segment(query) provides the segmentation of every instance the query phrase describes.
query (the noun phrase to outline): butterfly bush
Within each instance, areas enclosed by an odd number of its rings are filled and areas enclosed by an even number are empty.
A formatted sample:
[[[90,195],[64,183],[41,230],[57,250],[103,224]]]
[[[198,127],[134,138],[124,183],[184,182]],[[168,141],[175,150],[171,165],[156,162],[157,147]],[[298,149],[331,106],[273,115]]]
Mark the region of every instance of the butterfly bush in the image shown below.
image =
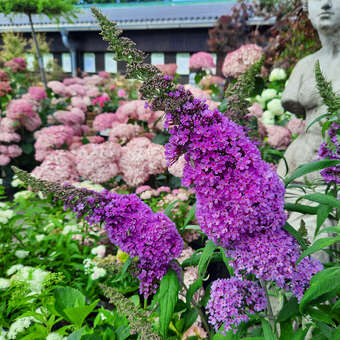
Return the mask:
[[[136,194],[116,194],[105,190],[100,193],[83,188],[79,188],[69,185],[62,185],[36,179],[23,171],[16,169],[17,176],[35,190],[41,190],[46,193],[51,193],[55,199],[62,200],[66,207],[76,213],[77,218],[85,218],[92,226],[102,222],[111,242],[133,258],[137,256],[139,272],[137,277],[140,281],[140,292],[146,297],[152,293],[155,293],[161,279],[172,264],[171,262],[181,254],[183,247],[183,242],[173,222],[165,215],[159,212],[155,214],[148,205],[142,202]]]
[[[328,135],[329,143],[323,142],[320,147],[319,154],[319,159],[329,159],[340,160],[340,143],[339,138],[340,128],[340,124],[333,122],[330,127],[328,131]],[[335,166],[329,167],[325,169],[320,172],[322,176],[326,183],[330,183],[333,182],[339,184],[340,182],[340,163]]]
[[[264,310],[266,306],[266,299],[264,290],[255,282],[232,277],[228,279],[220,279],[213,282],[211,289],[211,297],[207,305],[209,317],[209,322],[214,328],[217,333],[222,325],[224,323],[224,334],[228,331],[233,329],[235,334],[240,322],[245,322],[249,320],[249,315]]]

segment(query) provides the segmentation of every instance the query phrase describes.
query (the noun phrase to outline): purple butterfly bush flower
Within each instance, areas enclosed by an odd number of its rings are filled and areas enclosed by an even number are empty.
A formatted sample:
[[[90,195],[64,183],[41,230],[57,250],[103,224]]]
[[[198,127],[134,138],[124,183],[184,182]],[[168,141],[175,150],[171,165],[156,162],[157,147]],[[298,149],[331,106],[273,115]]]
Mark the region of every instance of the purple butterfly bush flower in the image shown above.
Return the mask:
[[[169,268],[173,268],[171,261],[180,256],[183,248],[183,242],[176,228],[176,225],[165,215],[161,213],[154,213],[149,206],[144,203],[134,194],[118,194],[105,191],[99,194],[82,188],[83,193],[83,197],[71,195],[66,201],[65,208],[72,208],[76,212],[78,218],[84,216],[90,224],[103,223],[111,242],[116,245],[132,257],[138,256],[138,264],[140,271],[138,278],[140,281],[140,292],[147,296],[156,292],[158,284]]]
[[[325,142],[321,144],[319,152],[319,159],[327,159],[340,160],[340,142],[338,138],[340,130],[340,124],[332,123],[328,132],[329,139],[329,143]],[[340,184],[340,163],[335,166],[329,167],[325,169],[320,172],[322,176],[326,183],[335,182],[333,183]]]
[[[209,322],[214,328],[216,332],[220,332],[224,334],[230,330],[233,330],[235,334],[238,326],[241,322],[245,322],[249,320],[249,314],[253,314],[256,312],[263,311],[266,307],[266,302],[265,291],[255,282],[232,277],[228,279],[219,279],[213,282],[211,289],[211,297],[207,305],[209,317]],[[223,331],[219,331],[222,324],[224,324]]]

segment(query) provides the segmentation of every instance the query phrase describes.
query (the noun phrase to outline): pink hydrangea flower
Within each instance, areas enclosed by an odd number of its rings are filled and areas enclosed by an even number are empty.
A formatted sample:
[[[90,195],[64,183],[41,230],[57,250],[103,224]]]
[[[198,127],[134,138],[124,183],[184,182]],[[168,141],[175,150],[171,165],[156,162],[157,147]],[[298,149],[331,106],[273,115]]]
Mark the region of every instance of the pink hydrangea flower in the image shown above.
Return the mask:
[[[269,146],[270,144],[273,148],[280,149],[286,149],[290,143],[291,141],[291,133],[287,128],[280,126],[275,125],[273,126],[267,126],[268,140]]]
[[[187,84],[184,87],[185,89],[190,91],[192,93],[194,97],[204,99],[211,99],[209,93],[201,89],[191,85]]]
[[[93,129],[96,131],[102,131],[111,128],[113,122],[117,121],[117,116],[113,113],[102,113],[104,114],[97,115],[94,120],[93,123]]]
[[[9,164],[10,162],[10,157],[6,155],[0,153],[0,166],[5,166]]]
[[[180,156],[178,160],[168,168],[169,173],[173,175],[173,176],[180,177],[180,178],[183,177],[183,172],[184,166],[186,162],[183,154],[182,156]]]
[[[67,125],[81,125],[85,120],[85,115],[83,111],[78,108],[73,108],[69,111],[65,111],[59,110],[61,111],[56,111],[53,115],[56,120],[61,123]]]
[[[143,185],[139,187],[136,189],[136,194],[140,194],[145,191],[153,189],[148,185]]]
[[[0,97],[2,97],[6,95],[11,92],[12,92],[12,89],[10,85],[9,81],[0,81]]]
[[[130,124],[119,124],[114,126],[111,130],[109,134],[109,140],[113,142],[121,143],[125,143],[135,137],[139,135],[144,131],[142,127],[138,125]]]
[[[25,59],[21,58],[15,58],[11,60],[6,62],[4,65],[5,67],[9,67],[10,68],[12,72],[25,71],[27,66]]]
[[[306,124],[305,120],[300,119],[296,118],[292,118],[286,125],[286,127],[291,133],[293,135],[301,134],[305,132]]]
[[[19,120],[24,117],[30,117],[34,116],[34,112],[33,112],[31,104],[26,100],[24,99],[15,99],[10,101],[7,107],[6,116],[11,119],[15,120]]]
[[[66,78],[63,80],[63,84],[67,86],[71,85],[76,84],[84,85],[85,84],[84,80],[78,77],[74,77],[72,78]]]
[[[63,150],[56,150],[48,154],[41,165],[37,167],[33,170],[32,175],[37,178],[53,182],[57,182],[61,183],[78,181],[79,175],[76,169],[75,157],[73,156],[71,152]]]
[[[74,151],[75,156],[76,160],[76,164],[77,170],[83,179],[87,179],[95,183],[103,183],[109,180],[118,175],[119,169],[117,162],[120,157],[121,151],[121,146],[118,144],[110,142],[99,144],[87,144]]]
[[[109,79],[110,78],[110,74],[108,72],[104,71],[100,71],[98,74],[98,76],[105,79]]]
[[[248,108],[249,114],[246,116],[253,116],[257,118],[261,118],[263,113],[263,111],[262,107],[259,103],[255,102]]]
[[[222,72],[225,77],[238,77],[244,73],[249,67],[258,61],[262,58],[263,52],[262,48],[254,44],[242,45],[239,49],[238,49],[228,54],[225,58],[222,68]]]
[[[211,75],[206,75],[208,76],[203,77],[199,83],[199,86],[203,88],[208,88],[212,85],[222,85],[225,83],[225,79],[221,78],[223,77]]]
[[[33,132],[34,131],[40,127],[42,123],[40,117],[38,113],[36,113],[31,117],[24,117],[21,121],[22,125],[29,131]]]
[[[77,96],[84,97],[86,95],[87,91],[86,87],[82,85],[78,84],[72,84],[67,87],[67,89],[71,94],[73,96]]]
[[[127,95],[124,89],[119,89],[117,93],[119,97],[122,97],[123,98],[127,96]]]
[[[168,75],[173,77],[176,74],[177,70],[177,64],[175,63],[171,63],[167,64],[159,64],[155,65],[164,75]]]
[[[199,52],[192,54],[189,60],[189,67],[192,69],[206,69],[213,68],[216,66],[214,62],[213,57],[212,55],[206,52]]]
[[[0,71],[0,81],[9,81],[9,77],[7,73],[5,71],[1,70]]]
[[[62,83],[58,81],[49,81],[47,85],[54,93],[62,96],[71,97],[72,95],[72,94],[68,88],[67,86],[66,86]]]
[[[71,103],[72,107],[77,108],[85,112],[87,111],[87,106],[91,103],[88,97],[85,97],[75,96],[71,98]]]
[[[28,92],[33,99],[39,102],[42,100],[47,98],[47,96],[46,92],[43,88],[34,86],[32,87],[30,87]]]

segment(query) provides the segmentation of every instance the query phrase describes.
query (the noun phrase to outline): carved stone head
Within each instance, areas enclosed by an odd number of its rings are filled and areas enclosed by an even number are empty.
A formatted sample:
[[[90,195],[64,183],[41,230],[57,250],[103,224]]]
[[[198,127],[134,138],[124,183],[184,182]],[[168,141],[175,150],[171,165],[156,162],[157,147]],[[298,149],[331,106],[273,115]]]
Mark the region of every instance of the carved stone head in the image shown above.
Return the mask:
[[[320,31],[330,34],[340,30],[340,0],[302,0],[304,9],[308,11],[308,15],[315,29],[320,32]]]

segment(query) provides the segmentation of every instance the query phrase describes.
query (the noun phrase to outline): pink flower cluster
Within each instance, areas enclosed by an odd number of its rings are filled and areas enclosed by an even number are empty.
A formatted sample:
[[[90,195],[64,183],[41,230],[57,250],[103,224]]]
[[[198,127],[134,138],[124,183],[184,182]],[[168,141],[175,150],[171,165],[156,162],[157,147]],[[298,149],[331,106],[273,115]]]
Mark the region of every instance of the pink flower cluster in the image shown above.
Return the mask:
[[[22,152],[19,146],[15,144],[9,144],[12,143],[19,143],[22,137],[15,131],[22,127],[29,131],[33,132],[35,130],[41,125],[41,120],[39,114],[38,115],[39,104],[42,99],[46,98],[46,93],[43,88],[34,87],[30,87],[28,93],[24,94],[21,98],[11,100],[7,106],[6,111],[6,117],[0,119],[0,160],[1,165],[5,165],[9,164],[11,158],[15,158],[20,156]],[[4,78],[3,72],[0,77]]]
[[[254,44],[242,45],[239,49],[238,49],[228,54],[225,58],[222,68],[222,72],[225,77],[238,77],[244,73],[249,67],[258,61],[262,58],[263,52],[262,48]]]
[[[11,60],[6,62],[4,65],[6,67],[10,68],[12,72],[25,71],[27,66],[25,59],[21,58],[15,58]]]
[[[97,115],[94,120],[93,123],[93,128],[94,130],[99,132],[104,130],[109,129],[112,127],[113,123],[117,121],[117,116],[113,113],[102,113],[104,114]]]
[[[274,126],[267,126],[266,128],[268,136],[268,144],[274,148],[279,150],[286,149],[289,145],[291,143],[292,137],[291,133],[289,129],[285,127],[276,125],[272,125]]]
[[[216,66],[212,55],[206,52],[199,52],[192,54],[189,60],[189,67],[192,69],[208,69],[213,68]]]
[[[128,185],[134,187],[138,186],[144,183],[149,179],[150,175],[154,175],[159,174],[165,171],[167,167],[164,151],[164,147],[161,145],[152,143],[148,138],[143,137],[139,137],[131,140],[127,145],[122,148],[122,154],[119,160],[119,165],[123,178]]]
[[[54,126],[46,127],[36,132],[35,132],[34,136],[36,140],[35,144],[34,144],[36,152],[35,157],[37,161],[43,161],[53,150],[58,149],[71,144],[73,140],[74,131],[71,127],[67,126],[60,125],[58,126]]]
[[[165,75],[174,76],[176,74],[177,68],[177,64],[175,63],[170,63],[168,64],[160,64],[154,65]]]
[[[60,183],[77,181],[79,176],[75,164],[75,158],[71,152],[63,150],[57,150],[48,153],[45,158],[43,163],[37,167],[33,170],[32,175],[37,178],[53,182],[60,182]]]
[[[118,144],[110,142],[106,142],[101,144],[93,144],[93,143],[84,145],[77,149],[73,153],[75,157],[76,167],[79,174],[83,179],[87,179],[95,183],[103,183],[117,176],[119,172],[118,162],[121,154],[121,146]]]

